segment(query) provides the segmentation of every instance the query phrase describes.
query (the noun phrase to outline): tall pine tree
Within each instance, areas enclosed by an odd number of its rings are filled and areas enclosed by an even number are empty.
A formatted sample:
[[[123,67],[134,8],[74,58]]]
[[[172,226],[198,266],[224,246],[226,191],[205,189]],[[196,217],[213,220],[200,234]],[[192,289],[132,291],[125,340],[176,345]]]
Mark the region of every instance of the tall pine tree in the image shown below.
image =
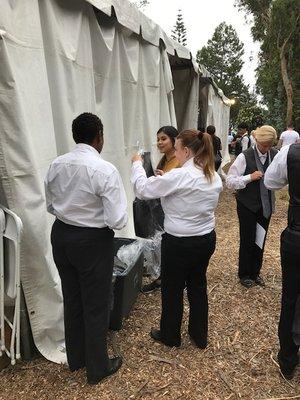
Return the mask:
[[[186,46],[187,38],[186,36],[187,34],[183,19],[182,11],[179,9],[178,11],[176,23],[175,22],[174,28],[172,31],[171,37],[176,41],[184,46]]]
[[[207,45],[197,52],[197,63],[204,65],[213,76],[216,83],[223,91],[226,96],[230,98],[234,97],[236,100],[235,105],[231,107],[231,118],[234,123],[240,108],[246,105],[254,105],[256,101],[252,94],[250,95],[248,86],[244,82],[241,72],[243,65],[244,45],[240,41],[236,32],[232,25],[227,25],[224,21],[216,27],[216,28],[211,39],[208,41]]]

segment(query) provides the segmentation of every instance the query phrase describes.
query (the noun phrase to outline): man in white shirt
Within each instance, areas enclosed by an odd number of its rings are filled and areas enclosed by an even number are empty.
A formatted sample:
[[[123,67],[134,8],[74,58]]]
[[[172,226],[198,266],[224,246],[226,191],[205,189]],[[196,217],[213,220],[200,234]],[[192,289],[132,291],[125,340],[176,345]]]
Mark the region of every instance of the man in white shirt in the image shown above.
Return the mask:
[[[299,301],[300,291],[300,185],[300,143],[284,147],[276,156],[265,174],[265,184],[268,188],[273,190],[279,189],[289,184],[289,194],[288,227],[282,232],[281,239],[281,250],[282,284],[282,295],[280,320],[278,329],[280,348],[278,355],[278,359],[281,371],[286,379],[291,379],[298,363],[299,342],[297,342],[297,334],[299,335],[299,329],[300,313],[296,306]],[[296,335],[293,337],[293,330]]]
[[[239,265],[238,276],[242,285],[249,288],[256,284],[264,287],[264,282],[260,275],[260,271],[262,266],[264,245],[272,212],[274,211],[275,198],[273,193],[267,190],[264,184],[263,176],[267,168],[277,152],[272,146],[276,137],[276,132],[274,128],[270,126],[261,126],[254,132],[257,146],[249,148],[238,156],[230,168],[226,180],[227,187],[236,190],[237,210],[239,220],[240,232]]]
[[[88,383],[96,384],[119,369],[122,363],[122,357],[108,358],[106,340],[108,325],[114,251],[113,243],[114,229],[122,229],[127,224],[127,203],[124,189],[119,173],[113,165],[102,159],[100,155],[103,145],[103,124],[97,116],[90,113],[83,113],[74,120],[72,126],[73,136],[76,146],[74,150],[55,159],[49,168],[45,181],[47,210],[57,217],[52,228],[51,238],[53,257],[61,279],[64,304],[65,338],[68,363],[71,371],[86,367]]]
[[[279,141],[277,146],[279,149],[285,146],[293,144],[297,142],[300,138],[299,133],[295,131],[293,126],[291,125],[290,124],[287,128],[287,130],[281,133]]]

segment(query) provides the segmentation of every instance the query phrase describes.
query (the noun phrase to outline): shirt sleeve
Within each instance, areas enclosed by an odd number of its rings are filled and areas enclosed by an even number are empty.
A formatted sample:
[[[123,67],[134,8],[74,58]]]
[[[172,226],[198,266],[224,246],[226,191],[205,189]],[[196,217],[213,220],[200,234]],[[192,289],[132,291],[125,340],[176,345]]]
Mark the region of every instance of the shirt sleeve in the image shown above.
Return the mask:
[[[50,166],[47,173],[45,178],[44,181],[44,186],[46,202],[46,207],[48,212],[54,215],[54,210],[52,204],[52,199],[51,192],[50,192],[48,184],[49,180],[49,175],[51,167],[52,166]]]
[[[166,173],[161,176],[154,176],[147,178],[146,174],[141,161],[135,161],[132,165],[131,179],[134,189],[135,194],[139,199],[143,200],[147,200],[159,198],[167,196],[177,191],[179,181],[176,173],[176,169]]]
[[[228,172],[226,179],[226,186],[230,189],[234,189],[236,190],[245,188],[247,184],[251,182],[251,176],[250,174],[246,175],[244,175],[246,168],[246,160],[244,154],[240,153],[234,162],[231,166]]]
[[[287,156],[290,146],[284,146],[281,151],[277,153],[272,162],[267,169],[264,175],[264,183],[267,188],[271,190],[281,189],[283,187],[288,184],[287,171]]]
[[[248,149],[249,139],[250,141],[250,139],[248,135],[246,135],[241,139],[242,151],[244,151]]]
[[[106,181],[103,192],[101,194],[104,210],[104,222],[109,228],[118,230],[123,228],[127,223],[128,218],[127,209],[127,201],[125,192],[121,177],[118,171],[114,170],[112,174],[109,175]]]

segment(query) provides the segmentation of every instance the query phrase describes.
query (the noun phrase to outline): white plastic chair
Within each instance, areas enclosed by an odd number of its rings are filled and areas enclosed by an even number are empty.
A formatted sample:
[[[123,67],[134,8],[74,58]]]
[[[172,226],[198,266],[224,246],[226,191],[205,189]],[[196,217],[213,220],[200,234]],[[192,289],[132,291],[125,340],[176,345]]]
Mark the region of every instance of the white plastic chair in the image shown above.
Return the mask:
[[[5,342],[4,316],[4,245],[3,238],[5,227],[5,216],[4,212],[1,208],[0,211],[0,353],[1,355],[2,346]]]
[[[22,229],[22,221],[16,214],[0,205],[0,209],[4,210],[5,218],[5,228],[3,234],[5,244],[4,247],[4,269],[4,279],[2,276],[1,293],[1,304],[2,305],[3,324],[1,320],[1,351],[5,352],[11,360],[11,364],[14,365],[17,359],[21,358],[20,351],[20,299],[21,295],[20,288],[20,244]],[[4,308],[4,291],[8,297],[14,301],[13,317],[11,319],[5,315]],[[6,346],[4,337],[4,320],[12,330],[9,347]]]

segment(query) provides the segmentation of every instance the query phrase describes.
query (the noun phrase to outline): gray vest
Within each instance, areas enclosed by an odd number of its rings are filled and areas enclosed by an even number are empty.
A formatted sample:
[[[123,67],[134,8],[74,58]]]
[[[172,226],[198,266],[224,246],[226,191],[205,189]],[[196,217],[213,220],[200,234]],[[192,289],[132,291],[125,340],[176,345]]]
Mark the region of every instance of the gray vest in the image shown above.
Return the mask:
[[[294,144],[290,146],[287,157],[287,168],[289,187],[289,195],[290,197],[288,215],[288,224],[289,228],[295,231],[300,231],[300,144]]]
[[[275,207],[275,197],[273,192],[269,190],[265,187],[263,177],[262,179],[248,183],[245,188],[237,191],[236,196],[237,200],[254,213],[258,212],[262,207],[265,218],[269,218],[274,211]],[[265,164],[262,164],[259,159],[257,151],[251,147],[243,152],[246,160],[246,168],[244,174],[245,175],[251,174],[258,170],[264,173],[276,154],[278,150],[271,148],[266,159]]]

